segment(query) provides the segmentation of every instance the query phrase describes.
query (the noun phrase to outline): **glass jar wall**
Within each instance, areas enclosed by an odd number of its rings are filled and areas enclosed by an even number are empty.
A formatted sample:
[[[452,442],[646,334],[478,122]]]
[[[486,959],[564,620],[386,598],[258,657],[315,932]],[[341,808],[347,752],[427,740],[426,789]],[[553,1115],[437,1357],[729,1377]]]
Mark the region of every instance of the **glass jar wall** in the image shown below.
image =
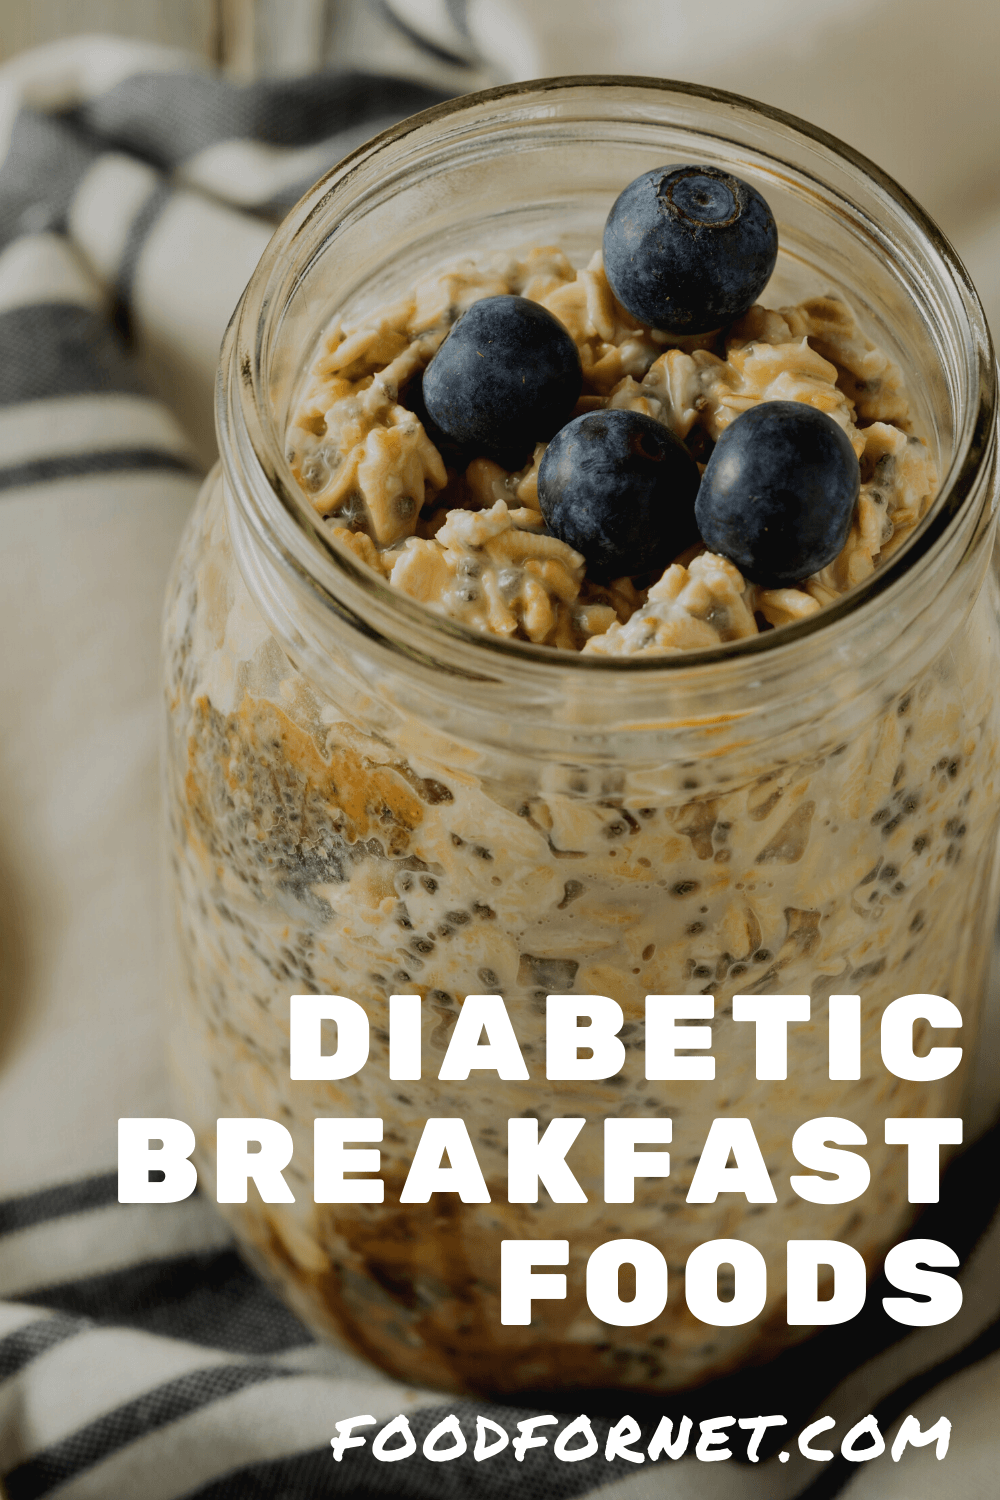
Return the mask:
[[[287,1175],[296,1203],[228,1207],[244,1245],[306,1321],[408,1379],[460,1391],[596,1385],[675,1390],[775,1350],[806,1332],[783,1322],[784,1241],[798,1237],[846,1240],[874,1267],[910,1220],[904,1151],[882,1145],[885,1114],[956,1114],[962,1075],[925,1085],[891,1079],[879,1065],[878,1020],[887,1001],[912,991],[946,995],[961,1007],[969,1050],[994,918],[1000,727],[992,687],[997,664],[997,588],[989,567],[996,496],[993,364],[975,295],[933,225],[878,171],[806,126],[726,96],[647,81],[585,79],[496,90],[427,112],[353,154],[301,202],[271,243],[227,335],[220,381],[221,470],[209,480],[182,547],[167,603],[167,786],[176,949],[170,1016],[179,1112],[197,1131],[199,1167],[210,1184],[217,1116],[263,1116],[286,1124],[296,1145]],[[612,198],[637,172],[676,159],[721,163],[759,187],[777,215],[783,248],[767,303],[835,289],[906,374],[918,428],[932,448],[943,483],[928,518],[885,567],[819,616],[721,649],[653,659],[583,657],[475,635],[398,594],[331,541],[293,482],[283,451],[291,401],[330,315],[359,313],[459,255],[554,241],[579,263],[592,253]],[[544,1011],[548,992],[611,995],[625,1011],[626,1066],[613,1080],[577,1085],[545,1080]],[[289,1082],[289,995],[346,994],[367,1009],[374,1039],[367,1068],[339,1084]],[[583,1271],[591,1249],[618,1236],[650,1240],[667,1256],[672,1286],[665,1313],[644,1328],[601,1325],[586,1308]],[[710,1328],[686,1312],[681,1270],[695,1244],[721,1236],[756,1244],[769,1262],[768,1306],[744,1327]],[[792,1193],[790,1141],[798,1125],[818,1115],[846,1116],[866,1130],[873,1185],[857,1203],[817,1207]],[[312,1121],[320,1115],[382,1116],[383,1205],[315,1205],[312,1195]],[[523,1114],[588,1120],[569,1157],[588,1204],[506,1202],[506,1119]],[[646,1082],[642,1026],[646,994],[714,994],[715,1082]],[[464,996],[503,994],[532,1082],[440,1083],[436,1074]],[[751,1117],[779,1197],[774,1207],[723,1194],[713,1206],[686,1203],[693,1167],[713,1117]],[[490,1204],[398,1201],[423,1122],[430,1116],[464,1118],[490,1190]],[[643,1114],[673,1119],[672,1176],[637,1181],[634,1206],[603,1203],[602,1120]],[[568,1299],[536,1303],[530,1328],[500,1324],[499,1245],[502,1238],[569,1239]],[[790,1029],[788,1080],[756,1081],[753,1028],[732,1023],[736,994],[811,994],[813,1023]],[[865,1062],[859,1082],[828,1080],[825,1005],[835,993],[861,993]],[[401,1084],[388,1079],[388,995],[406,992],[424,997],[424,1079]]]

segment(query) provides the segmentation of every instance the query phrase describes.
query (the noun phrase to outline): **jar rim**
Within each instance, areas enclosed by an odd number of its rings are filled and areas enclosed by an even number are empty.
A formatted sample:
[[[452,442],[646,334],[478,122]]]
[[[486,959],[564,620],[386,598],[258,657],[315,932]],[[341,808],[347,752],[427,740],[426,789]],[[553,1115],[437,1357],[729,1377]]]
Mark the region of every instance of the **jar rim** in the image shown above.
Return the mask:
[[[356,148],[327,171],[288,213],[268,244],[226,331],[217,387],[217,431],[224,470],[244,477],[239,496],[260,544],[318,594],[331,613],[389,648],[462,676],[489,676],[488,667],[529,663],[534,675],[593,672],[621,677],[691,673],[716,664],[771,659],[855,616],[913,574],[947,540],[957,519],[975,499],[978,481],[997,428],[997,371],[990,333],[978,295],[957,253],[933,219],[886,171],[827,131],[785,111],[734,93],[687,82],[637,76],[592,74],[519,81],[449,99],[394,124]],[[975,371],[968,383],[974,396],[957,431],[953,456],[927,514],[904,544],[866,579],[806,618],[716,647],[621,656],[565,651],[481,632],[431,610],[387,583],[327,533],[292,473],[268,393],[268,340],[261,328],[270,313],[281,311],[273,280],[285,270],[296,238],[314,233],[337,191],[344,192],[362,165],[417,132],[488,105],[577,89],[646,91],[658,96],[696,99],[762,118],[817,146],[859,171],[889,197],[926,243],[927,258],[937,260],[966,315],[965,350]],[[465,662],[441,660],[439,653],[459,650]],[[380,623],[366,614],[366,603],[382,617]]]

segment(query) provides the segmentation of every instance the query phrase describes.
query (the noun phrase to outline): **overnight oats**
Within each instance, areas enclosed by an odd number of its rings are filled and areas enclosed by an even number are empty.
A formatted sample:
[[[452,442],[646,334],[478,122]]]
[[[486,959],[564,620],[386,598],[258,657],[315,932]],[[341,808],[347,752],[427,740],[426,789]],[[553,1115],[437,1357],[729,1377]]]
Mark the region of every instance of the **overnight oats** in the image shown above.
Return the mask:
[[[167,606],[167,786],[176,941],[171,1039],[180,1113],[195,1128],[202,1179],[211,1184],[217,1116],[268,1117],[292,1132],[291,1202],[226,1206],[243,1244],[307,1323],[412,1382],[471,1392],[609,1386],[673,1391],[773,1353],[807,1332],[784,1319],[784,1242],[817,1238],[846,1241],[875,1269],[910,1222],[905,1151],[882,1143],[885,1116],[958,1114],[963,1075],[923,1084],[894,1079],[879,1064],[879,1020],[888,1001],[913,992],[946,996],[959,1006],[971,1047],[996,906],[995,854],[1000,783],[997,586],[988,565],[996,500],[992,368],[978,304],[952,255],[901,192],[833,143],[741,102],[649,82],[573,80],[477,95],[419,117],[359,151],[303,201],[272,241],[227,337],[219,406],[223,469],[207,482],[176,565]],[[347,995],[368,1012],[372,1052],[361,1072],[334,1084],[289,1081],[289,996]],[[693,1317],[683,1299],[684,1263],[697,1244],[720,1237],[748,1241],[768,1262],[767,1306],[753,1323],[714,1328]],[[589,1084],[545,1079],[546,996],[609,996],[623,1008],[624,1066]],[[667,1308],[645,1327],[598,1322],[584,1296],[586,1257],[619,1237],[650,1241],[670,1267]],[[865,1131],[872,1186],[858,1201],[818,1207],[791,1191],[793,1133],[817,1116],[846,1117]],[[313,1202],[313,1119],[336,1116],[383,1118],[381,1205]],[[643,1025],[647,995],[713,995],[715,1081],[647,1081]],[[467,995],[503,996],[531,1081],[445,1083],[436,1076]],[[585,1118],[566,1159],[588,1202],[507,1201],[507,1119]],[[462,1118],[489,1190],[489,1203],[399,1201],[425,1120]],[[686,1199],[713,1118],[750,1118],[775,1188],[773,1206],[723,1192],[712,1205]],[[568,1239],[567,1299],[534,1302],[530,1327],[500,1323],[500,1241]],[[603,1201],[603,1120],[671,1119],[671,1176],[637,1178],[634,1205]],[[811,995],[811,1023],[790,1027],[787,1080],[756,1080],[753,1028],[732,1021],[738,995]],[[861,995],[863,1066],[856,1082],[828,1078],[828,996]],[[389,995],[422,997],[423,1078],[389,1079]],[[672,204],[674,248],[661,237],[656,196]],[[729,230],[745,235],[728,261],[716,244]],[[675,250],[665,295],[655,270]]]

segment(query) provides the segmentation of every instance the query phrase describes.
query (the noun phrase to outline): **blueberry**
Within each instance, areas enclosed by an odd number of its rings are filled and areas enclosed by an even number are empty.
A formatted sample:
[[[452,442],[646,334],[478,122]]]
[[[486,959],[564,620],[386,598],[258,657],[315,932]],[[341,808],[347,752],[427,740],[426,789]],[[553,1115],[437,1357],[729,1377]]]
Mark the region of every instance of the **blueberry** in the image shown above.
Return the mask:
[[[438,450],[446,466],[462,472],[478,454],[474,445],[456,443],[436,425],[428,413],[423,395],[423,371],[420,371],[400,393],[399,403],[413,413],[421,423],[428,438]]]
[[[565,327],[548,311],[536,303],[515,295],[500,295],[477,301],[457,320],[425,371],[422,388],[424,404],[434,423],[457,444],[469,445],[507,468],[517,468],[529,457],[534,443],[548,439],[570,416],[581,391],[582,373],[578,349]]]
[[[549,531],[583,554],[593,575],[608,578],[659,570],[699,538],[693,510],[699,482],[699,469],[681,441],[665,426],[640,413],[621,409],[603,409],[581,415],[560,430],[546,449],[538,472],[538,497]]]
[[[626,187],[613,205],[603,234],[604,271],[619,302],[645,325],[677,334],[695,334],[715,329],[743,314],[755,302],[774,270],[778,247],[777,226],[768,204],[754,188],[723,170],[708,166],[666,166],[643,174]]]
[[[799,401],[766,401],[745,411],[723,431],[705,469],[695,508],[700,533],[709,549],[730,559],[753,582],[775,586],[794,584],[831,563],[840,554],[849,533],[860,486],[860,465],[845,431],[826,414]]]

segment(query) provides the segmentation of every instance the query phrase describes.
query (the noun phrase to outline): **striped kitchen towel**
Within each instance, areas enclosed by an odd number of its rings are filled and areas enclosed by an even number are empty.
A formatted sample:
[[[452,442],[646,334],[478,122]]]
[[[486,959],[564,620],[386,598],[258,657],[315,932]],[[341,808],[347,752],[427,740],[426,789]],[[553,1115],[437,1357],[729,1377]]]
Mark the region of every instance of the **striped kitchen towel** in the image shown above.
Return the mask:
[[[319,1345],[240,1260],[213,1205],[199,1197],[171,1206],[118,1205],[114,1170],[116,1117],[172,1113],[159,1063],[156,784],[158,618],[166,571],[211,451],[210,390],[221,332],[276,218],[311,179],[369,133],[474,78],[490,33],[471,44],[459,5],[373,7],[368,35],[412,47],[413,79],[343,71],[237,87],[175,53],[95,37],[29,53],[0,70],[0,851],[0,1470],[9,1500],[248,1500],[376,1496],[654,1497],[773,1500],[837,1495],[975,1500],[994,1494],[998,1449],[992,1412],[1000,1363],[996,1133],[988,1131],[948,1171],[940,1204],[927,1209],[913,1233],[946,1240],[962,1255],[963,1311],[941,1327],[907,1331],[884,1316],[876,1284],[866,1314],[775,1361],[669,1401],[593,1392],[584,1403],[597,1451],[574,1463],[557,1458],[553,1444],[581,1408],[543,1393],[521,1410],[399,1385],[351,1354]],[[889,1445],[908,1412],[926,1429],[944,1415],[955,1425],[943,1465],[930,1447],[859,1463],[801,1456],[795,1435],[819,1415],[836,1419],[829,1446],[872,1413]],[[746,1430],[731,1424],[732,1462],[707,1463],[693,1456],[701,1420],[784,1415],[749,1462]],[[477,1462],[472,1454],[479,1415],[511,1435],[541,1416],[546,1445]],[[662,1416],[695,1424],[687,1458],[653,1462],[643,1455]],[[417,1446],[411,1458],[386,1465],[371,1453],[379,1425],[405,1414]],[[367,1444],[333,1456],[336,1423],[365,1415]],[[986,1127],[997,1089],[985,1045],[977,1115]],[[628,1415],[637,1433],[617,1457],[605,1458],[608,1433]],[[421,1447],[443,1422],[438,1458],[454,1443],[457,1456],[435,1463]]]
[[[490,1496],[585,1497],[602,1491],[623,1500],[660,1495],[746,1500],[826,1500],[850,1486],[851,1497],[951,1496],[978,1500],[994,1494],[995,1434],[992,1415],[1000,1355],[999,1223],[980,1186],[994,1169],[1000,1134],[996,1128],[956,1161],[946,1176],[941,1203],[925,1211],[913,1233],[947,1240],[962,1257],[963,1311],[948,1324],[907,1333],[882,1313],[883,1282],[874,1284],[865,1314],[766,1365],[723,1379],[681,1397],[661,1399],[616,1393],[543,1399],[531,1410],[449,1397],[398,1385],[353,1356],[318,1345],[238,1259],[212,1206],[197,1197],[174,1207],[121,1206],[111,1171],[7,1200],[0,1212],[0,1450],[9,1500],[41,1497],[229,1500],[332,1496]],[[837,1425],[813,1446],[833,1452],[854,1424],[873,1414],[888,1446],[911,1412],[926,1432],[943,1415],[955,1426],[944,1470],[929,1450],[908,1449],[897,1466],[885,1451],[871,1467],[838,1457],[821,1463],[800,1456],[794,1437],[817,1416],[831,1416]],[[712,1417],[751,1418],[782,1415],[787,1425],[768,1430],[756,1464],[745,1463],[748,1433],[730,1422],[734,1463],[707,1471],[694,1455],[700,1423]],[[417,1450],[399,1465],[379,1462],[368,1445],[345,1452],[338,1466],[330,1449],[337,1422],[365,1415],[377,1424],[357,1429],[369,1437],[399,1414],[406,1415]],[[480,1465],[473,1450],[480,1415],[516,1439],[520,1425],[547,1416],[537,1431],[553,1441],[516,1459],[512,1445]],[[677,1435],[686,1416],[694,1426],[687,1459],[648,1465],[640,1458],[665,1414]],[[569,1464],[554,1455],[554,1439],[579,1417],[584,1404],[597,1447],[591,1457]],[[453,1416],[468,1446],[445,1466],[423,1457],[422,1444]],[[631,1416],[627,1456],[605,1458],[609,1432]],[[445,1452],[457,1443],[452,1422],[430,1446]]]

